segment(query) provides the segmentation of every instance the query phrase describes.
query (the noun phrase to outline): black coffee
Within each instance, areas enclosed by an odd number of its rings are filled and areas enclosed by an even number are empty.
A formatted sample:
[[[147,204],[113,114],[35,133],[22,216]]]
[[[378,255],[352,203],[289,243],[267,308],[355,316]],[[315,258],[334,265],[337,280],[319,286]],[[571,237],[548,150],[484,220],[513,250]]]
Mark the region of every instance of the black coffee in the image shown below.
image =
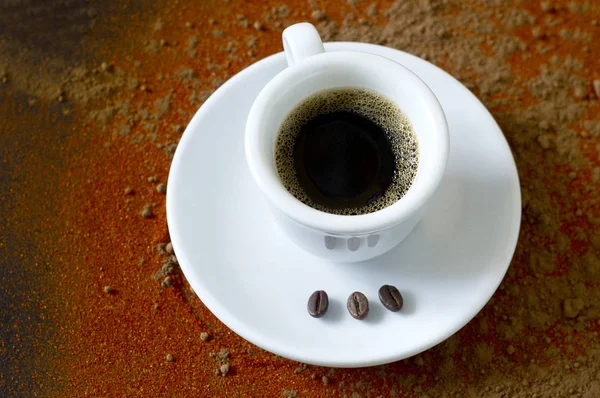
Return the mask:
[[[294,154],[294,164],[299,184],[314,203],[331,209],[361,207],[381,197],[392,181],[395,171],[395,161],[390,142],[382,128],[375,123],[360,115],[349,111],[339,111],[317,116],[303,125],[296,139]]]
[[[291,111],[282,124],[275,146],[275,160],[279,176],[287,190],[304,203],[314,208],[330,213],[352,215],[370,213],[391,205],[404,195],[414,180],[418,165],[417,142],[408,119],[392,101],[371,90],[355,88],[337,88],[320,92],[308,98]]]

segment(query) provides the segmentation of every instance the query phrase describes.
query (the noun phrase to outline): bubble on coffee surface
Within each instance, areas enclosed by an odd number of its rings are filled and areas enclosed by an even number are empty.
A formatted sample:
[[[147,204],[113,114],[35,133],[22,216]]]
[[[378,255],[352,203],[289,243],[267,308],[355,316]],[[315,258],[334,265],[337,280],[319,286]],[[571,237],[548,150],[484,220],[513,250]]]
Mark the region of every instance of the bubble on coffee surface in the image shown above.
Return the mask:
[[[295,107],[285,118],[279,130],[275,147],[275,163],[280,180],[288,191],[303,203],[315,209],[329,213],[343,215],[355,215],[372,213],[392,205],[404,196],[414,181],[418,167],[418,143],[409,120],[397,105],[386,97],[372,90],[362,88],[344,87],[323,90],[310,96]],[[372,198],[366,205],[358,207],[333,208],[314,202],[299,182],[295,165],[294,153],[296,141],[303,126],[315,117],[341,111],[357,114],[377,124],[385,133],[390,143],[395,162],[394,174],[390,184],[380,197]]]

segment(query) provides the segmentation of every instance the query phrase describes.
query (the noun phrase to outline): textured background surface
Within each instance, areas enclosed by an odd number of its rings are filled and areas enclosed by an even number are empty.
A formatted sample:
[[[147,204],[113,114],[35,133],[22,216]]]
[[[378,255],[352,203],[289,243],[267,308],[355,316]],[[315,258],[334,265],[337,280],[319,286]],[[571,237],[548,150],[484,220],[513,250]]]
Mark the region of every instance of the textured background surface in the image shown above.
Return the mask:
[[[600,6],[591,1],[357,1],[204,1],[145,2],[13,0],[0,3],[0,396],[343,396],[600,397],[600,259],[599,151],[600,147]],[[245,66],[281,49],[280,36],[283,27],[306,19],[316,24],[325,40],[352,40],[383,44],[421,56],[455,75],[485,103],[501,126],[513,150],[519,170],[523,193],[523,224],[517,252],[505,281],[483,312],[452,338],[417,357],[375,368],[344,370],[307,366],[275,356],[245,342],[222,325],[191,292],[169,250],[163,194],[171,158],[185,124],[213,90]],[[230,365],[226,376],[219,375],[222,364]]]

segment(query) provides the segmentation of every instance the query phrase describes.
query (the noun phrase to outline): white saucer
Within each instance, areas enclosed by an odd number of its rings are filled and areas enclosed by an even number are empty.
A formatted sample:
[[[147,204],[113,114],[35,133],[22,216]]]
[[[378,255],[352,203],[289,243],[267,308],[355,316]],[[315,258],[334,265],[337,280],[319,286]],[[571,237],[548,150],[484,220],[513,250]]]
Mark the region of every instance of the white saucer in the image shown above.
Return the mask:
[[[269,80],[286,66],[285,56],[280,53],[257,62],[230,79],[210,97],[192,119],[180,142],[170,171],[167,201],[167,220],[173,244],[185,276],[204,304],[224,323],[239,335],[260,347],[284,357],[310,364],[340,367],[370,366],[396,361],[419,353],[448,338],[475,316],[494,293],[509,266],[518,238],[521,210],[519,182],[516,167],[507,142],[491,115],[471,92],[444,71],[421,59],[399,51],[375,45],[355,43],[326,43],[326,51],[352,50],[375,53],[392,59],[408,67],[427,83],[440,100],[450,125],[451,149],[445,177],[422,221],[403,243],[383,256],[363,263],[349,264],[331,263],[312,256],[297,247],[272,224],[265,201],[247,170],[244,152],[244,126],[249,109],[256,95]],[[399,313],[388,312],[379,302],[377,292],[382,284],[396,285],[405,297],[405,308]],[[354,291],[362,291],[370,301],[370,313],[364,321],[353,320],[345,308],[346,299]],[[330,307],[325,317],[316,320],[307,314],[306,304],[311,292],[326,289],[330,299]]]

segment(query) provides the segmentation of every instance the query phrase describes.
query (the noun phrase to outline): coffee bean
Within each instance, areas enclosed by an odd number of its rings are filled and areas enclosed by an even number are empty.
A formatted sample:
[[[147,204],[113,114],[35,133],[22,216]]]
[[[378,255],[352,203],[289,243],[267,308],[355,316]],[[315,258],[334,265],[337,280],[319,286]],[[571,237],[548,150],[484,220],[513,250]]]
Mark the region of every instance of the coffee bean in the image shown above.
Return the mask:
[[[326,292],[322,290],[314,292],[310,297],[308,301],[307,308],[308,312],[312,317],[319,318],[324,315],[328,308],[328,296]]]
[[[352,317],[359,320],[364,319],[367,315],[369,311],[369,306],[368,301],[365,295],[360,292],[353,292],[349,297],[347,301],[347,308]]]
[[[379,298],[382,304],[389,310],[393,312],[399,311],[403,306],[403,298],[401,294],[397,288],[393,286],[389,285],[383,285],[379,290]]]

